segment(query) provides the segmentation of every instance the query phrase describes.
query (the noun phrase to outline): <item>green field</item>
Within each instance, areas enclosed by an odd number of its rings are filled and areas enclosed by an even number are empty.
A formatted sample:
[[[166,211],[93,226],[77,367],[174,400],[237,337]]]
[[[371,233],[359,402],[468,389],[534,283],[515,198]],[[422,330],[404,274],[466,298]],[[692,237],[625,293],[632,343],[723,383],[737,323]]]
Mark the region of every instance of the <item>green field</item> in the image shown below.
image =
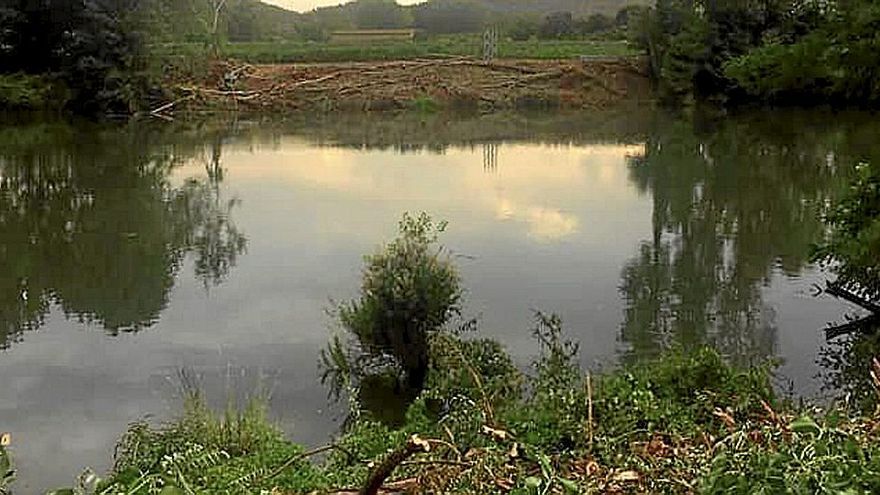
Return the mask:
[[[363,44],[352,44],[290,41],[231,43],[225,44],[220,51],[223,56],[251,63],[288,63],[321,62],[373,61],[409,59],[442,56],[480,56],[481,44],[479,36],[447,36],[412,42],[390,42]],[[575,58],[579,56],[606,56],[610,57],[635,55],[639,53],[623,41],[588,40],[532,41],[499,41],[498,58],[548,59]],[[202,43],[177,43],[155,46],[153,52],[162,57],[204,56],[206,49]]]

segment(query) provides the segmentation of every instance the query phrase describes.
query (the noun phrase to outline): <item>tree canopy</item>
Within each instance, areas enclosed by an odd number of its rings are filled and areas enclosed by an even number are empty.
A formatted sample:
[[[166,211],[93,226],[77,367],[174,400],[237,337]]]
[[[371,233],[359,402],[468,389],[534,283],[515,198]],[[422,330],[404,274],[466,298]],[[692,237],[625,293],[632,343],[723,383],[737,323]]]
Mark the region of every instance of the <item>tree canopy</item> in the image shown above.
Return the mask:
[[[880,5],[870,0],[852,0],[833,4],[818,0],[658,0],[655,6],[638,15],[638,19],[630,24],[633,38],[648,54],[652,73],[663,96],[677,100],[692,98],[720,98],[730,101],[756,99],[773,102],[814,102],[818,101],[875,103],[879,101],[880,42],[876,36],[880,26]]]
[[[0,75],[20,72],[32,74],[49,74],[68,91],[68,106],[80,112],[91,113],[105,111],[127,113],[136,105],[134,94],[143,91],[144,80],[139,76],[143,68],[142,41],[133,25],[138,4],[136,0],[59,0],[48,2],[36,2],[28,0],[1,0],[0,5]]]

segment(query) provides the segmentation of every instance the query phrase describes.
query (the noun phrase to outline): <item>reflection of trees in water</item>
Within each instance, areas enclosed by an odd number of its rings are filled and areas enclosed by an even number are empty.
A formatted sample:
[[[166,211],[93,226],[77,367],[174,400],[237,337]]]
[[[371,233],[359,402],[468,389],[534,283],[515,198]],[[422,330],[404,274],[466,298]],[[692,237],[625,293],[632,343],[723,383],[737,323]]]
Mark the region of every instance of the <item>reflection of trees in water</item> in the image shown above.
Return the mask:
[[[245,246],[245,239],[228,217],[236,202],[223,200],[219,191],[219,154],[209,179],[190,179],[178,188],[168,183],[169,172],[187,154],[179,143],[173,146],[160,145],[152,134],[132,129],[110,131],[90,126],[78,132],[68,127],[39,125],[0,129],[0,159],[0,327],[0,347],[7,345],[24,331],[41,327],[52,303],[57,303],[68,317],[103,326],[109,332],[136,331],[153,325],[168,302],[169,293],[186,253],[194,252],[196,275],[207,285],[221,282]]]
[[[403,153],[429,152],[441,154],[454,147],[467,147],[473,149],[483,143],[527,142],[532,143],[557,144],[635,143],[643,140],[653,112],[643,107],[587,112],[502,112],[489,114],[444,112],[428,115],[405,112],[397,115],[384,115],[380,117],[364,113],[336,113],[317,116],[311,115],[293,116],[278,122],[261,122],[258,127],[261,137],[270,136],[297,135],[320,145],[367,150],[392,150]]]
[[[865,413],[872,413],[880,400],[877,394],[870,374],[873,359],[880,357],[880,325],[874,325],[859,332],[847,335],[830,342],[820,350],[819,364],[823,367],[821,375],[824,389],[836,397],[844,399]]]
[[[654,204],[652,239],[640,246],[638,254],[623,269],[621,290],[627,302],[621,338],[628,346],[628,360],[653,355],[674,343],[689,347],[712,343],[740,364],[769,356],[775,351],[776,329],[772,310],[763,302],[762,288],[769,284],[774,267],[790,275],[798,274],[808,261],[810,246],[824,229],[817,215],[819,207],[832,193],[844,168],[836,167],[847,134],[831,129],[816,130],[783,117],[782,128],[770,121],[726,120],[719,129],[697,136],[692,125],[664,122],[648,140],[644,156],[631,158],[630,177],[641,191],[651,193]]]
[[[486,173],[494,173],[498,171],[498,145],[495,143],[486,143],[482,145],[483,151],[483,168]]]

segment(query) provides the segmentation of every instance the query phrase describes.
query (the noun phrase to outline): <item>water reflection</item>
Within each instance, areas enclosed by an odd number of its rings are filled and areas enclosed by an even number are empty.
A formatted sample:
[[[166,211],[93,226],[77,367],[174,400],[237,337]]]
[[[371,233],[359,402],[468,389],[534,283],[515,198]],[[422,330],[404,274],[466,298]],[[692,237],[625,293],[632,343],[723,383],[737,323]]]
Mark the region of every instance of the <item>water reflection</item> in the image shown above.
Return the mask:
[[[137,127],[110,130],[96,125],[34,124],[0,129],[0,274],[0,348],[20,338],[23,331],[40,328],[53,304],[57,304],[68,318],[101,326],[112,334],[137,331],[152,326],[168,303],[168,295],[187,252],[195,255],[195,274],[207,286],[220,284],[245,246],[245,238],[229,217],[237,201],[223,199],[218,188],[223,176],[220,161],[222,140],[212,142],[206,178],[191,178],[176,187],[169,184],[169,173],[178,164],[202,151],[203,146],[170,146],[151,130]]]
[[[830,342],[820,350],[821,377],[823,390],[830,396],[845,402],[864,413],[873,413],[880,402],[871,372],[873,363],[880,355],[880,325],[875,324],[861,328],[859,332],[840,337]]]
[[[803,112],[779,115],[777,121],[758,118],[727,119],[717,122],[667,121],[655,127],[647,141],[644,155],[630,158],[630,177],[640,190],[651,195],[653,202],[653,236],[639,247],[637,255],[623,268],[621,291],[627,304],[620,338],[627,344],[625,359],[633,360],[651,356],[674,344],[690,347],[712,343],[740,364],[776,355],[777,323],[774,309],[764,302],[763,292],[775,273],[796,277],[808,262],[811,243],[818,240],[823,230],[818,214],[825,203],[846,181],[856,157],[868,149],[859,146],[879,125],[862,121],[870,126],[833,126]]]

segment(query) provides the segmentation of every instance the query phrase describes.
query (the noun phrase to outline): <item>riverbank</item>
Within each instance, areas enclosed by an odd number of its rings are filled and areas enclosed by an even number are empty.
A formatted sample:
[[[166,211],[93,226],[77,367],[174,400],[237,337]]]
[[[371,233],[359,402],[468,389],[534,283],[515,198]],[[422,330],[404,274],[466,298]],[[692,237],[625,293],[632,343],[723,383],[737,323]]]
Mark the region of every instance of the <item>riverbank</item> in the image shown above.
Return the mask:
[[[153,115],[171,116],[176,113],[232,110],[257,112],[358,110],[367,111],[413,110],[431,111],[443,108],[474,108],[485,110],[532,108],[582,109],[607,107],[628,99],[650,98],[650,85],[640,58],[613,58],[574,60],[508,60],[490,63],[462,57],[456,58],[406,60],[379,63],[299,64],[257,65],[223,62],[213,64],[201,77],[171,80],[166,83],[173,95],[172,100],[153,109]]]
[[[321,493],[560,493],[876,493],[880,486],[880,417],[842,408],[824,410],[794,406],[774,394],[769,366],[741,370],[728,365],[716,351],[672,352],[656,360],[597,375],[584,374],[576,367],[576,345],[564,339],[558,319],[540,315],[535,333],[542,351],[529,376],[519,372],[499,345],[490,340],[464,340],[444,332],[431,338],[433,363],[423,391],[408,409],[403,425],[383,425],[353,400],[345,432],[329,444],[311,449],[290,442],[265,418],[265,403],[258,399],[241,411],[212,412],[197,391],[189,395],[180,420],[163,426],[135,423],[120,441],[114,472],[104,481],[92,483],[101,490],[137,494],[164,487],[167,493],[263,493],[284,494]]]

